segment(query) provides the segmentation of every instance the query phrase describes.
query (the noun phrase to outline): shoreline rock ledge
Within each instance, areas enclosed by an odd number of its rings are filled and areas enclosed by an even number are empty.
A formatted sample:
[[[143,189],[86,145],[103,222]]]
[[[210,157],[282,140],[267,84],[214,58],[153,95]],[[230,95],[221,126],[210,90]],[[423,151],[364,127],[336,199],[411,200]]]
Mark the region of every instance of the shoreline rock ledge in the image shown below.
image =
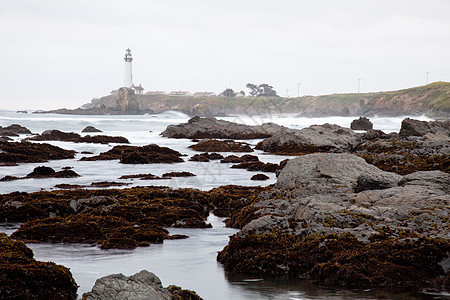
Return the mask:
[[[176,138],[205,139],[206,138],[233,139],[258,139],[271,137],[272,135],[281,130],[287,128],[274,123],[265,123],[261,125],[246,125],[217,119],[213,117],[203,117],[194,116],[187,123],[183,123],[176,125],[169,125],[161,134],[163,137]]]
[[[273,190],[255,195],[249,204],[234,210],[229,216],[229,224],[242,230],[230,238],[230,242],[218,256],[218,261],[224,264],[225,270],[262,275],[288,274],[300,278],[309,278],[330,285],[392,286],[409,285],[450,289],[450,235],[448,217],[450,213],[450,174],[439,171],[419,171],[403,176],[381,170],[355,155],[346,153],[317,153],[305,155],[289,160],[280,173]]]

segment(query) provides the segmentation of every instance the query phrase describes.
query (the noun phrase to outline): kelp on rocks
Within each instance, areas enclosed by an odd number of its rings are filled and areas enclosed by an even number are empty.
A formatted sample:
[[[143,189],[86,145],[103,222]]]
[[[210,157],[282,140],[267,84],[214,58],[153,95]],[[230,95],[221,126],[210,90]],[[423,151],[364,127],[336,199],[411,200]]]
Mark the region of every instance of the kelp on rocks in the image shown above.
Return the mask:
[[[12,222],[26,222],[11,236],[25,241],[45,242],[94,243],[99,244],[103,248],[121,248],[130,249],[140,246],[147,246],[151,243],[160,243],[165,239],[171,238],[168,233],[163,227],[206,228],[212,226],[205,222],[211,208],[207,193],[190,189],[173,190],[165,187],[152,187],[150,188],[138,188],[119,190],[80,190],[27,193],[13,193],[2,196],[0,203],[0,220]]]
[[[76,299],[77,293],[77,286],[68,268],[51,262],[44,262],[36,261],[33,257],[33,252],[22,241],[15,241],[7,236],[5,233],[0,233],[0,299],[38,299],[61,300],[69,300]]]

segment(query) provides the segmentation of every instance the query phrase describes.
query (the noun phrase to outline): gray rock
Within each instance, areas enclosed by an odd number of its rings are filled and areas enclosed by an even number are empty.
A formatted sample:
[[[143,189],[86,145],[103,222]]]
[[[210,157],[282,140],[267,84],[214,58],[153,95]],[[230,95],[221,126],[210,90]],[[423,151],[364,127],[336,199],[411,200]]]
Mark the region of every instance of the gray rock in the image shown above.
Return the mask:
[[[357,134],[350,129],[331,124],[326,124],[322,125],[314,125],[300,130],[294,129],[287,129],[277,132],[272,136],[257,144],[256,149],[262,150],[270,152],[276,151],[284,147],[307,146],[311,146],[330,151],[345,151],[350,150],[355,146],[361,142],[361,135]]]
[[[364,159],[351,154],[343,153],[316,153],[302,156],[289,160],[279,175],[276,184],[276,188],[293,188],[307,186],[311,189],[315,187],[316,190],[330,191],[349,192],[353,191],[357,186],[360,191],[367,189],[374,188],[380,189],[395,186],[401,180],[402,176],[392,173],[383,171],[376,167],[367,163]],[[367,184],[363,184],[364,180],[358,185],[358,179],[362,174]]]
[[[83,295],[83,299],[90,300],[167,300],[172,299],[172,294],[167,289],[163,287],[159,278],[154,274],[145,270],[143,270],[136,274],[128,277],[127,277],[122,274],[113,274],[97,279],[95,284],[91,291]]]
[[[261,125],[253,126],[245,125],[217,119],[213,117],[208,117],[202,118],[197,116],[191,118],[187,123],[183,123],[176,125],[169,125],[161,134],[162,136],[172,138],[186,138],[197,139],[210,138],[233,139],[253,139],[266,138],[271,136],[276,132],[282,129],[285,129],[285,127],[272,123],[266,123]]]

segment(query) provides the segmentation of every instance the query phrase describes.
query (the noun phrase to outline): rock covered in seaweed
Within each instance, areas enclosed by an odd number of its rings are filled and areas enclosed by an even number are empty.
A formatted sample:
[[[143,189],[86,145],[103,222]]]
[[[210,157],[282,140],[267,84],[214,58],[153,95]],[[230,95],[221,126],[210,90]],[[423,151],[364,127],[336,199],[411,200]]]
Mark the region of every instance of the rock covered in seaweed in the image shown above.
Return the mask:
[[[6,233],[0,233],[0,299],[35,299],[66,300],[76,299],[77,293],[77,286],[68,268],[51,262],[42,262],[34,260],[32,250],[27,247],[23,242],[17,241],[7,237]]]
[[[189,189],[173,190],[162,187],[138,188],[119,190],[80,190],[28,193],[14,193],[2,195],[0,199],[0,221],[17,222],[24,222],[21,226],[12,236],[25,241],[44,242],[95,243],[104,248],[111,248],[132,249],[139,246],[147,246],[151,243],[162,243],[164,239],[171,238],[164,227],[199,228],[208,228],[212,226],[205,222],[212,207],[209,201],[207,192],[203,192]]]
[[[20,142],[4,142],[0,141],[0,162],[11,163],[23,163],[46,162],[49,160],[54,160],[74,158],[75,150],[66,150],[59,147],[48,144],[32,143],[24,141]]]
[[[450,248],[448,218],[450,203],[450,175],[439,171],[417,172],[404,176],[382,171],[349,154],[310,154],[289,161],[279,175],[275,189],[252,197],[252,201],[241,200],[243,205],[232,211],[229,216],[232,226],[242,228],[241,232],[233,236],[218,258],[228,270],[259,274],[290,274],[319,280],[328,284],[350,285],[354,284],[377,285],[417,284],[424,285],[433,281],[442,282],[444,277],[449,276],[449,269],[442,267],[449,258]]]
[[[259,125],[251,126],[217,119],[213,117],[207,117],[203,118],[196,116],[191,118],[188,122],[176,125],[169,125],[161,134],[162,136],[172,138],[178,138],[203,139],[208,138],[231,139],[256,139],[269,137],[279,130],[285,128],[285,127],[272,123],[266,123]]]
[[[87,135],[82,137],[78,133],[70,132],[65,132],[58,130],[46,130],[40,135],[35,136],[27,139],[29,140],[38,141],[65,141],[79,143],[98,143],[103,144],[114,143],[127,144],[129,143],[128,139],[119,136],[115,136],[97,135],[93,136]]]
[[[103,152],[96,156],[86,157],[81,158],[82,162],[83,161],[110,160],[119,159],[119,162],[125,164],[139,164],[162,163],[168,163],[183,162],[182,155],[180,152],[174,150],[167,147],[161,147],[155,144],[150,144],[145,146],[116,146],[107,152]]]
[[[223,140],[210,139],[206,140],[203,140],[194,145],[188,146],[194,150],[206,152],[253,152],[254,150],[246,143],[241,142],[237,142],[230,140]]]

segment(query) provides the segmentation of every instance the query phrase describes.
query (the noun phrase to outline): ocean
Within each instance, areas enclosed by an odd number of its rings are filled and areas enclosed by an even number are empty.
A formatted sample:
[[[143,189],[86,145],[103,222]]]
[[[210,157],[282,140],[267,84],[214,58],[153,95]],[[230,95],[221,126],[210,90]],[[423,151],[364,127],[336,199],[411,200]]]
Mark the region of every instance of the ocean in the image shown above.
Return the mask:
[[[228,242],[228,237],[238,231],[224,226],[222,218],[211,215],[208,220],[214,227],[210,229],[188,229],[168,228],[171,234],[185,234],[191,238],[183,240],[167,240],[163,244],[132,250],[102,250],[92,245],[54,244],[29,244],[37,260],[50,261],[69,267],[79,287],[79,296],[91,289],[97,278],[114,273],[122,273],[128,276],[146,268],[161,278],[164,286],[172,284],[196,291],[203,299],[375,299],[428,299],[414,293],[411,289],[386,289],[352,290],[324,287],[307,281],[290,278],[263,278],[239,275],[225,272],[220,263],[216,262],[216,255]],[[101,134],[126,137],[132,145],[140,146],[152,143],[171,148],[187,155],[184,163],[164,164],[132,165],[121,164],[117,161],[80,161],[82,151],[92,152],[94,156],[112,148],[114,144],[107,145],[51,141],[46,142],[63,148],[77,151],[75,159],[57,160],[44,163],[30,163],[12,167],[0,167],[0,178],[7,175],[22,177],[27,175],[37,166],[45,165],[56,170],[69,166],[81,176],[77,178],[30,179],[0,182],[0,195],[16,191],[29,192],[54,189],[55,185],[62,183],[88,185],[93,182],[110,181],[128,183],[124,187],[162,185],[174,188],[193,188],[208,190],[219,186],[231,184],[248,186],[273,184],[277,181],[274,173],[263,173],[270,177],[265,181],[255,181],[249,180],[256,172],[230,168],[230,164],[222,164],[218,161],[204,162],[191,162],[186,159],[198,153],[187,147],[195,143],[188,139],[172,139],[161,137],[160,133],[169,125],[187,122],[190,117],[182,113],[170,111],[158,115],[89,116],[19,113],[12,111],[0,111],[0,126],[19,124],[28,128],[34,133],[41,133],[45,130],[55,129],[86,135],[80,131],[90,125],[102,130]],[[219,119],[250,125],[257,125],[267,122],[273,122],[291,128],[300,129],[315,124],[329,123],[349,127],[354,117],[304,118],[292,115],[272,115],[268,116],[240,116],[220,117]],[[171,171],[186,171],[194,173],[195,177],[159,180],[117,179],[123,175],[150,173],[158,176]],[[390,118],[373,117],[374,128],[386,132],[398,132],[404,117]],[[290,156],[266,155],[260,150],[250,154],[259,156],[260,161],[278,163]],[[0,231],[12,233],[19,224],[0,224]],[[259,140],[244,140],[254,147]],[[27,135],[22,135],[13,139],[19,141]],[[413,118],[423,120],[432,120],[426,117]],[[225,156],[233,153],[220,153]]]

